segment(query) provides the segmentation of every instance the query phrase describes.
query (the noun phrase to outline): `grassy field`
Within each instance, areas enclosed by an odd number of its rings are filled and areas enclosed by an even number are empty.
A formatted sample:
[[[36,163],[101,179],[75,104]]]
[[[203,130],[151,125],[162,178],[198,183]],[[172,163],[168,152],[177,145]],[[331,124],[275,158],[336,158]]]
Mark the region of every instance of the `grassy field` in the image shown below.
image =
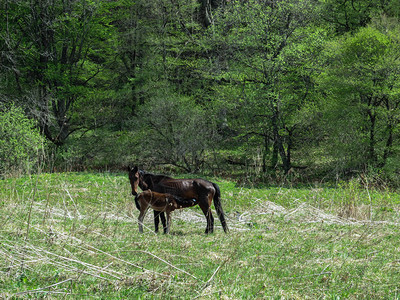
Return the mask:
[[[328,186],[295,188],[265,187],[241,187],[230,181],[212,179],[220,185],[230,233],[224,234],[217,218],[215,234],[204,236],[205,219],[198,207],[173,212],[172,235],[154,234],[151,213],[145,220],[145,234],[138,234],[137,213],[126,174],[90,173],[60,173],[0,180],[0,298],[63,298],[146,299],[153,298],[212,299],[353,299],[357,298],[376,299],[400,299],[400,196],[395,193],[362,188],[356,180],[333,187]]]

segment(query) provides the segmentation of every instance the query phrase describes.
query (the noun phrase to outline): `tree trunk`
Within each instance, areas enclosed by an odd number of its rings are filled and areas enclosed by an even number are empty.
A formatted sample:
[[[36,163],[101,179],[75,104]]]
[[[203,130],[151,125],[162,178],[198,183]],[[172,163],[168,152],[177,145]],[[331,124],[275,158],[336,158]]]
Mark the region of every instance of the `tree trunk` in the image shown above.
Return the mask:
[[[270,151],[269,148],[269,138],[267,134],[265,134],[264,137],[264,148],[262,162],[262,169],[263,173],[266,173],[267,169],[267,158]]]
[[[370,124],[369,141],[369,159],[374,165],[377,161],[377,158],[375,150],[375,143],[376,145],[375,136],[376,118],[376,114],[371,111],[373,110],[369,109],[368,111],[368,115],[370,120]]]
[[[291,167],[291,149],[292,143],[291,136],[292,132],[288,131],[289,133],[289,138],[288,143],[287,150],[285,150],[284,143],[284,137],[281,136],[279,132],[280,131],[278,118],[279,114],[279,110],[275,106],[274,113],[272,119],[273,132],[274,140],[274,150],[272,163],[276,166],[278,161],[278,153],[281,158],[283,166],[284,173],[287,174]]]

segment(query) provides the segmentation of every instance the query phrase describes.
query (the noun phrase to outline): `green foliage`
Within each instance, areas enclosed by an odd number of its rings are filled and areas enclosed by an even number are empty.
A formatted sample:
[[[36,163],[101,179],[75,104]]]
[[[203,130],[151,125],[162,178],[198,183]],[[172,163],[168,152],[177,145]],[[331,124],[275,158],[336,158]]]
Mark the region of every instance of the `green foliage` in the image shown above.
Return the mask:
[[[0,3],[0,102],[7,102],[12,99],[38,122],[43,135],[57,146],[55,163],[67,168],[105,167],[122,165],[132,159],[153,164],[169,163],[187,170],[207,169],[228,174],[245,173],[265,181],[283,177],[301,180],[301,176],[332,178],[337,175],[371,171],[393,179],[400,170],[395,162],[399,154],[399,35],[399,0],[301,0],[202,1],[198,0],[116,1],[82,0],[50,1],[7,0]],[[159,116],[175,109],[176,119],[154,118],[153,107]],[[154,124],[146,123],[150,117]],[[176,135],[179,127],[181,137]]]
[[[318,20],[320,24],[323,24],[334,29],[335,33],[339,35],[348,32],[353,32],[368,25],[375,16],[380,15],[385,15],[393,17],[399,17],[399,5],[397,0],[373,0],[369,1],[359,0],[354,0],[350,1],[344,0],[319,0],[318,7],[320,20]]]
[[[151,100],[141,107],[136,127],[140,128],[141,142],[135,149],[138,156],[145,162],[153,164],[171,164],[183,169],[188,172],[197,171],[204,165],[208,151],[214,147],[218,139],[215,129],[215,122],[209,112],[190,98],[178,94],[172,93],[165,88],[159,86],[159,91],[157,91]]]
[[[399,91],[398,76],[400,69],[400,61],[398,55],[399,39],[392,34],[399,31],[395,28],[389,29],[391,24],[385,21],[386,25],[365,27],[353,34],[345,36],[337,41],[328,44],[330,65],[320,77],[321,86],[326,97],[322,103],[326,121],[325,126],[329,135],[327,139],[336,162],[341,161],[339,169],[352,168],[356,170],[369,165],[373,167],[382,167],[386,165],[388,158],[394,154],[393,150],[397,143],[397,135],[399,123],[395,116],[399,114]]]
[[[224,87],[216,87],[218,97],[222,99],[223,113],[232,119],[227,121],[231,130],[238,133],[236,140],[240,147],[248,147],[247,152],[250,156],[256,153],[262,157],[260,165],[264,173],[268,168],[280,169],[280,164],[286,174],[292,167],[293,161],[301,162],[293,153],[294,149],[299,148],[302,143],[301,133],[306,127],[305,120],[299,118],[301,111],[311,99],[309,95],[312,90],[313,59],[321,47],[324,35],[310,22],[314,7],[310,1],[295,2],[287,1],[268,2],[258,1],[233,1],[220,12],[221,16],[209,32],[215,48],[221,48],[218,59],[224,62],[226,67],[215,72],[218,79],[223,78],[227,82]]]
[[[108,14],[113,5],[99,1],[79,1],[73,0],[61,2],[43,1],[36,3],[22,0],[7,2],[1,12],[5,20],[1,25],[5,34],[1,36],[2,48],[7,58],[3,74],[0,78],[5,93],[9,99],[17,99],[23,107],[30,110],[32,115],[36,117],[41,128],[47,139],[59,146],[63,145],[70,134],[77,130],[94,126],[92,122],[87,122],[87,118],[81,118],[74,113],[79,112],[86,99],[96,98],[98,106],[107,96],[100,87],[104,84],[103,68],[112,57],[113,26],[109,26],[113,19]],[[108,72],[106,81],[112,80],[112,74]]]
[[[27,118],[22,110],[14,105],[11,105],[7,107],[4,106],[0,107],[0,175],[3,176],[9,174],[29,172],[33,170],[44,156],[45,147],[45,141],[35,126],[35,122],[32,120]]]
[[[78,138],[74,137],[68,140],[64,147],[55,149],[55,160],[54,164],[57,170],[72,170],[101,169],[105,170],[114,169],[119,169],[130,164],[138,159],[138,153],[140,154],[143,148],[141,148],[142,142],[140,139],[140,135],[136,130],[135,132],[128,130],[112,131],[102,128],[97,128],[86,133],[85,135]]]

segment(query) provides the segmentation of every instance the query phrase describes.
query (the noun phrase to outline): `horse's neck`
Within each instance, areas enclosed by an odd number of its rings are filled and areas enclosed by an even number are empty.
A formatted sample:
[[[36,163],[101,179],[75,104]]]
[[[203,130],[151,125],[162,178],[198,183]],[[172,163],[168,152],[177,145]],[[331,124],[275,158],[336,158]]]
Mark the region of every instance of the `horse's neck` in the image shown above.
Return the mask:
[[[148,185],[150,189],[154,189],[155,185],[160,185],[162,181],[166,179],[170,179],[170,177],[162,175],[160,175],[146,174],[145,181]]]

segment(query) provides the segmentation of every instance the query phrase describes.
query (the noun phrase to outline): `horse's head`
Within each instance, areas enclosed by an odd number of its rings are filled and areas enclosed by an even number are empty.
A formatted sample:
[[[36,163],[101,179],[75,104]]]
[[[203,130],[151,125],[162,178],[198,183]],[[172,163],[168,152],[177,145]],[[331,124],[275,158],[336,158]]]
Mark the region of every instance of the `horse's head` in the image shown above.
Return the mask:
[[[140,176],[139,170],[137,166],[133,167],[129,166],[128,169],[129,174],[129,178],[132,190],[132,195],[135,196],[138,194],[138,188]]]

